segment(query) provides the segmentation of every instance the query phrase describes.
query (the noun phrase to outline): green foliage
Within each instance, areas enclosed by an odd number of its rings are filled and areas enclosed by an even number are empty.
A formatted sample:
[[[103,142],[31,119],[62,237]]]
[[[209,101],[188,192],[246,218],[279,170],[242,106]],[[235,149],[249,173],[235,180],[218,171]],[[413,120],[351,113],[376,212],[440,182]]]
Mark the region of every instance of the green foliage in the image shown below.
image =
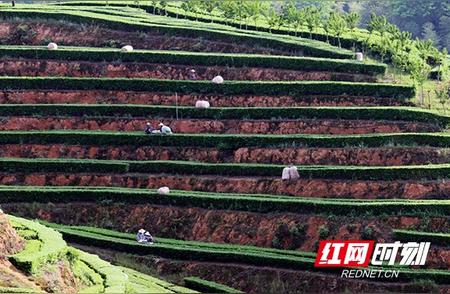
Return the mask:
[[[128,276],[129,283],[127,284],[127,288],[126,293],[199,293],[191,289],[190,289],[172,284],[167,282],[128,268],[120,267],[123,272]]]
[[[305,21],[307,27],[310,35],[310,39],[313,39],[312,34],[314,30],[318,28],[321,22],[319,10],[314,6],[309,6],[304,9]]]
[[[20,202],[59,203],[82,202],[95,202],[107,199],[123,203],[136,204],[171,205],[180,207],[191,206],[208,209],[220,210],[225,209],[263,213],[272,213],[276,212],[295,213],[346,215],[400,215],[404,214],[411,215],[422,215],[426,213],[431,215],[445,213],[450,207],[449,200],[380,200],[332,199],[322,199],[262,194],[238,194],[203,192],[181,191],[174,190],[168,195],[157,194],[155,190],[150,190],[118,188],[77,188],[49,187],[45,188],[33,187],[0,187],[0,202],[4,203],[9,201]]]
[[[362,240],[374,240],[375,236],[374,228],[371,226],[365,226],[362,232],[361,231],[361,236]]]
[[[311,271],[319,271],[322,269],[314,267],[314,254],[296,251],[272,249],[257,247],[229,245],[165,239],[157,238],[157,242],[151,246],[138,244],[134,239],[133,235],[127,234],[101,229],[85,227],[71,227],[52,224],[51,226],[61,231],[67,240],[81,244],[106,248],[139,255],[154,255],[174,259],[185,259],[210,262],[223,262],[232,263],[236,262],[241,263],[260,266],[267,266],[296,269],[300,268]],[[427,278],[438,283],[447,283],[450,274],[446,271],[432,270],[414,270],[399,268],[400,272],[399,281],[409,281],[419,278],[417,277]]]
[[[269,27],[269,32],[272,32],[272,29],[276,27],[278,29],[283,25],[284,21],[284,20],[281,15],[280,16],[274,8],[270,8],[267,12],[263,13],[263,15],[267,22]]]
[[[350,13],[344,15],[346,16],[344,16],[348,29],[351,29],[349,30],[354,31],[357,27],[360,20],[360,16],[358,13],[352,12]]]
[[[409,98],[413,97],[415,92],[413,87],[389,84],[362,83],[350,82],[315,81],[279,82],[266,81],[262,82],[258,81],[227,81],[220,85],[214,84],[209,81],[165,80],[135,78],[131,79],[125,78],[85,78],[63,77],[0,77],[0,84],[4,90],[14,90],[18,89],[23,90],[31,89],[48,90],[114,90],[164,92],[220,94],[225,95],[242,95],[246,94],[279,96],[286,95],[338,95],[395,98]]]
[[[450,82],[446,83],[442,83],[442,81],[434,90],[437,99],[442,106],[444,114],[447,110],[449,108],[445,106],[447,105],[450,100]]]
[[[387,20],[384,16],[379,16],[374,13],[371,16],[370,22],[369,22],[367,26],[367,30],[372,34],[375,32],[377,32],[382,36],[387,32],[388,26],[389,24]]]
[[[330,234],[329,229],[327,226],[323,225],[321,225],[318,229],[319,240],[323,240],[327,238],[329,235]]]
[[[74,173],[81,172],[94,172],[117,173],[121,173],[126,172],[128,167],[126,163],[109,163],[98,160],[81,162],[77,160],[66,159],[62,160],[46,159],[36,159],[32,162],[26,159],[20,159],[0,158],[1,165],[0,170],[6,172],[40,172],[38,171],[70,172]]]
[[[103,281],[104,289],[104,293],[125,293],[126,285],[128,281],[128,277],[119,268],[114,266],[107,262],[102,260],[96,255],[90,254],[82,251],[76,250],[79,256],[79,259],[90,267],[94,269],[102,277]]]
[[[173,134],[169,136],[151,136],[140,133],[131,133],[80,131],[9,131],[0,133],[0,144],[82,144],[94,146],[122,146],[126,145],[143,146],[184,146],[207,147],[226,146],[228,149],[253,146],[264,147],[293,146],[324,147],[333,148],[356,146],[374,147],[393,146],[415,146],[450,147],[450,135],[446,133],[417,133],[346,135],[335,136],[327,135],[311,135],[307,134],[291,135],[255,135],[225,134]],[[110,168],[123,169],[118,166]]]
[[[342,72],[359,74],[380,75],[385,73],[386,66],[382,64],[370,63],[362,63],[350,60],[300,57],[278,56],[243,54],[209,53],[164,51],[140,50],[134,50],[133,52],[123,53],[118,50],[103,48],[80,48],[64,47],[52,51],[42,47],[22,46],[0,46],[0,56],[12,58],[24,58],[55,59],[85,61],[109,61],[134,62],[140,62],[205,66],[255,67],[274,68],[311,71],[323,71]],[[107,47],[118,47],[115,45]]]
[[[67,253],[67,244],[62,238],[61,234],[38,223],[12,216],[7,216],[13,223],[31,230],[36,231],[38,240],[28,240],[25,250],[9,257],[9,260],[19,269],[30,274],[35,273],[39,270],[39,268],[46,264],[51,263],[57,260]]]
[[[432,42],[433,46],[438,46],[440,41],[438,36],[435,30],[433,23],[429,22],[428,22],[423,25],[423,27],[422,38],[425,40],[429,40]]]
[[[265,7],[265,2],[263,1],[245,1],[243,2],[245,14],[246,19],[253,19],[255,27],[256,29],[257,25],[257,22],[262,12]]]
[[[327,26],[328,26],[330,32],[335,35],[338,39],[338,43],[339,47],[341,47],[341,43],[340,39],[343,34],[344,34],[348,27],[347,23],[344,17],[339,14],[339,13],[334,12],[330,14],[330,15]]]
[[[444,233],[426,232],[422,231],[404,230],[393,230],[394,235],[395,239],[400,241],[409,242],[413,240],[416,242],[431,242],[432,245],[446,247],[450,246],[450,233]]]
[[[70,116],[91,118],[106,117],[130,118],[157,117],[170,119],[176,118],[176,114],[185,119],[235,120],[244,118],[248,120],[271,120],[276,121],[288,119],[330,119],[353,120],[384,120],[428,123],[444,129],[450,125],[450,116],[443,115],[436,112],[416,108],[404,107],[303,107],[280,108],[262,107],[217,107],[200,110],[194,107],[186,106],[175,106],[115,104],[110,105],[102,104],[6,104],[0,106],[0,116],[23,116],[44,117],[48,116],[57,117],[66,117]],[[446,100],[448,96],[448,84],[443,83],[436,90],[436,95],[443,95]]]
[[[132,18],[105,14],[67,10],[48,11],[24,9],[25,10],[14,9],[0,11],[0,16],[7,17],[44,18],[50,19],[63,20],[78,23],[90,22],[94,24],[101,25],[113,29],[119,29],[125,31],[153,32],[154,33],[174,35],[182,35],[186,37],[202,38],[210,40],[216,40],[240,44],[244,43],[252,46],[257,45],[264,47],[270,47],[291,52],[300,51],[305,55],[310,56],[346,59],[352,58],[353,54],[346,50],[335,48],[327,44],[310,40],[286,38],[281,38],[265,34],[246,34],[240,31],[210,29],[197,26],[182,26],[177,23],[176,24],[139,22]],[[241,4],[238,11],[240,11],[239,18],[247,18],[244,12],[244,8]]]
[[[284,239],[290,235],[289,226],[285,223],[281,221],[280,220],[277,224],[277,227],[274,233],[274,236],[272,242],[272,246],[275,248],[283,248],[283,243]]]
[[[197,12],[200,5],[200,3],[199,1],[189,0],[187,1],[183,1],[181,4],[180,8],[186,12],[184,13],[195,13],[197,16]]]
[[[411,56],[410,60],[409,58],[408,70],[415,85],[420,90],[419,103],[424,106],[424,90],[423,86],[426,81],[427,81],[432,69],[430,65],[423,59],[419,58],[415,58],[414,56]]]
[[[232,1],[226,0],[227,4],[216,4],[214,11],[210,13],[207,9],[198,6],[203,16],[199,19],[197,11],[195,19],[208,22],[213,21],[241,28],[244,20],[248,29],[273,32],[279,34],[289,34],[312,38],[323,41],[328,41],[330,37],[333,42],[340,43],[347,48],[355,48],[359,47],[370,48],[373,53],[382,55],[387,57],[387,61],[390,61],[390,56],[394,54],[396,50],[390,44],[400,42],[402,55],[407,54],[417,56],[414,44],[420,41],[411,41],[412,33],[401,31],[397,26],[388,22],[386,16],[379,16],[373,13],[368,25],[369,35],[363,30],[356,30],[356,26],[359,20],[360,16],[354,12],[347,14],[336,14],[345,20],[347,30],[343,31],[346,38],[341,38],[340,34],[342,26],[339,20],[337,34],[331,34],[330,25],[326,22],[322,24],[322,19],[331,9],[330,2],[301,1],[303,3],[295,3],[287,0],[282,7],[281,15],[276,11],[275,6],[262,1]],[[429,16],[420,20],[418,29],[420,32],[420,25],[425,27],[425,38],[432,39],[431,44],[439,42],[437,35],[432,25],[439,24],[439,30],[443,33],[442,43],[446,44],[450,37],[450,30],[446,30],[446,24],[450,18],[449,13],[450,9],[441,3],[435,3],[431,5],[425,5],[425,8],[437,13],[436,19],[426,21]],[[375,2],[370,4],[363,3],[362,7],[368,7],[367,11],[388,10],[383,12],[391,19],[399,16],[403,18],[403,14],[398,14],[384,3]],[[414,23],[411,19],[403,19],[397,23],[404,25]],[[264,16],[265,23],[258,23],[260,14]],[[410,8],[400,5],[397,11],[403,11]],[[248,26],[248,19],[253,19],[254,26]],[[118,1],[113,4],[119,6],[124,5],[123,1]],[[85,4],[85,2],[73,2],[69,5]],[[103,5],[102,2],[95,1],[94,5]],[[181,3],[182,8],[189,4]],[[425,0],[424,2],[437,1],[435,0]],[[191,0],[187,3],[195,2],[198,0]],[[178,11],[171,14],[178,15]],[[187,8],[184,13],[189,13]],[[430,61],[428,56],[425,61]],[[298,5],[303,9],[297,9]],[[361,11],[363,15],[366,11]],[[420,7],[422,3],[416,7]],[[224,19],[219,16],[224,16]]]
[[[145,173],[162,172],[182,174],[213,174],[227,176],[268,176],[272,177],[281,175],[284,165],[264,164],[229,163],[217,164],[186,161],[136,161],[69,159],[44,159],[0,158],[1,165],[0,171],[7,172],[70,172],[74,173],[81,172],[96,172],[121,174],[126,172],[135,173]],[[445,164],[438,165],[410,166],[386,166],[374,167],[352,166],[302,166],[298,168],[301,178],[320,178],[374,180],[438,179],[447,177],[450,173],[450,165]]]
[[[197,277],[185,277],[183,280],[186,286],[192,289],[197,290],[203,293],[245,293],[243,292],[235,289],[221,284],[210,281],[205,280]]]

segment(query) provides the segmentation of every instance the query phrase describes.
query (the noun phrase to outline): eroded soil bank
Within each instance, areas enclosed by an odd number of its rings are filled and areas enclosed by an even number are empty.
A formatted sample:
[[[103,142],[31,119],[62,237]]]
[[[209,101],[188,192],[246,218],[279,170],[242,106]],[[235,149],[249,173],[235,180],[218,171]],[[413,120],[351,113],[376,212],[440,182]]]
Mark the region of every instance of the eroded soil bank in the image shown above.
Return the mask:
[[[222,95],[186,94],[143,92],[119,91],[89,90],[69,90],[71,91],[51,90],[5,90],[0,92],[0,103],[5,104],[35,104],[39,103],[48,104],[120,104],[166,105],[175,105],[177,100],[178,105],[189,106],[194,106],[197,100],[205,100],[209,101],[212,107],[291,107],[314,106],[403,106],[407,105],[411,106],[411,103],[396,99],[390,98],[361,97],[345,96],[301,96],[297,97],[291,96],[274,96],[236,95],[230,96]]]
[[[242,193],[251,194],[266,194],[289,195],[303,197],[341,198],[372,199],[392,199],[396,198],[413,199],[447,199],[450,194],[450,181],[446,180],[426,181],[370,181],[348,180],[312,179],[301,179],[290,182],[283,181],[279,178],[225,177],[185,175],[151,174],[145,175],[125,174],[121,175],[103,174],[39,173],[0,173],[0,185],[62,186],[98,186],[155,189],[164,186],[179,190],[190,190],[210,192]]]
[[[98,62],[76,61],[54,60],[33,60],[21,59],[17,60],[3,59],[0,64],[0,75],[11,76],[59,76],[82,77],[107,77],[114,78],[118,77],[137,78],[146,78],[180,80],[186,80],[190,79],[189,71],[194,68],[196,72],[196,79],[201,80],[212,80],[215,76],[220,75],[226,80],[279,81],[298,81],[302,80],[333,81],[376,82],[376,77],[362,74],[354,74],[338,72],[290,70],[258,67],[241,67],[184,65],[172,64],[146,63],[124,62]]]
[[[331,134],[335,135],[346,134],[395,133],[418,132],[437,132],[441,130],[437,125],[413,122],[393,121],[351,120],[319,119],[280,120],[223,120],[201,119],[169,119],[163,118],[159,119],[151,118],[106,118],[74,117],[70,118],[56,117],[15,117],[0,117],[0,130],[4,131],[15,130],[84,130],[127,131],[143,131],[147,122],[151,123],[155,129],[160,122],[170,126],[175,133],[206,133],[229,134],[275,134],[279,135],[294,134]]]
[[[375,216],[366,216],[362,218],[355,216],[310,215],[286,213],[274,213],[268,214],[226,210],[211,210],[192,207],[186,207],[146,205],[102,204],[96,203],[44,204],[19,204],[10,203],[2,205],[6,210],[31,218],[38,218],[53,222],[75,225],[89,225],[99,227],[111,228],[115,230],[133,233],[143,227],[151,231],[153,235],[162,237],[218,243],[249,245],[316,252],[319,240],[327,239],[334,240],[350,240],[371,239],[381,242],[393,242],[395,238],[392,233],[392,229],[406,229],[445,232],[449,231],[447,224],[449,217]],[[433,268],[447,268],[450,264],[450,249],[445,247],[432,247],[426,266]]]
[[[89,159],[118,160],[186,160],[217,163],[253,163],[276,164],[321,165],[348,165],[381,166],[420,165],[432,163],[437,164],[450,162],[450,149],[446,148],[420,147],[395,147],[373,148],[309,148],[305,147],[289,148],[265,148],[253,147],[249,148],[225,149],[194,147],[169,147],[161,148],[157,146],[144,146],[140,147],[130,146],[99,146],[54,144],[50,145],[36,144],[3,144],[0,149],[0,157],[29,158],[66,158]]]
[[[120,48],[125,45],[131,45],[137,49],[174,50],[205,52],[246,53],[268,54],[275,55],[302,55],[301,51],[296,52],[284,49],[275,49],[260,46],[243,41],[238,43],[231,41],[227,42],[222,40],[217,40],[209,39],[205,36],[195,38],[187,36],[183,37],[160,33],[156,30],[149,32],[132,32],[114,30],[99,26],[86,24],[82,25],[69,23],[64,21],[26,20],[9,20],[0,24],[0,44],[9,45],[46,45],[51,41],[60,45],[73,46],[106,47],[113,47]]]
[[[9,255],[14,254],[20,251],[24,248],[25,243],[23,239],[19,236],[12,226],[4,213],[0,209],[0,233],[1,231],[0,238],[0,260],[5,258]]]
[[[327,239],[334,240],[353,240],[368,239],[380,242],[395,242],[392,229],[406,229],[445,232],[449,230],[448,225],[449,217],[380,216],[329,216],[277,213],[266,214],[226,210],[210,210],[192,207],[137,205],[80,203],[60,204],[17,204],[11,203],[3,205],[6,210],[31,218],[39,218],[47,221],[75,225],[86,225],[109,228],[120,231],[133,233],[142,228],[150,230],[154,236],[186,240],[247,245],[316,252],[319,240]],[[427,267],[446,269],[450,264],[450,249],[444,247],[432,246],[427,263]]]

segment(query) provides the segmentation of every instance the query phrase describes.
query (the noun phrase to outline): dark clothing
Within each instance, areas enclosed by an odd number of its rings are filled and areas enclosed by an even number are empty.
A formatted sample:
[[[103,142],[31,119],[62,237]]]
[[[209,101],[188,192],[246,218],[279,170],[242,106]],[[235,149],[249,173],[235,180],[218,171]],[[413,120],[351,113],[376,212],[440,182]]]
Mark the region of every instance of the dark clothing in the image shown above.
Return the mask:
[[[152,127],[153,126],[147,125],[144,131],[146,134],[152,134],[152,131],[156,130]]]
[[[196,72],[194,72],[190,71],[189,74],[189,79],[192,80],[196,80],[198,79],[197,76]]]

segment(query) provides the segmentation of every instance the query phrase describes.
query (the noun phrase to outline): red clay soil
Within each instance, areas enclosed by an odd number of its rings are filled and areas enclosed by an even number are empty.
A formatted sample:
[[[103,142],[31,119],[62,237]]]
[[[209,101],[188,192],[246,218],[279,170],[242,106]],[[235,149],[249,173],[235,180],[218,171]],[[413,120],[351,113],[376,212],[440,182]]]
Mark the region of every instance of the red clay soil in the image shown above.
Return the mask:
[[[446,180],[434,181],[368,181],[346,180],[312,179],[301,179],[291,182],[286,182],[276,178],[228,177],[184,175],[165,175],[159,174],[137,175],[85,174],[48,173],[0,173],[0,185],[60,186],[98,186],[154,189],[164,186],[179,190],[189,190],[210,192],[287,195],[303,197],[336,198],[379,199],[391,199],[395,198],[412,199],[447,199],[450,194],[450,181]]]
[[[22,250],[24,246],[24,242],[22,238],[18,235],[11,225],[5,214],[0,210],[0,259],[5,258],[5,256],[13,254],[18,252]]]
[[[82,284],[74,276],[70,267],[67,262],[61,261],[57,261],[50,265],[42,265],[38,276],[28,276],[14,267],[6,258],[9,255],[22,251],[26,243],[16,232],[11,225],[5,214],[0,209],[0,287],[16,287],[33,289],[38,292],[42,292],[42,289],[49,292],[62,293],[77,293],[79,288]]]
[[[145,92],[113,91],[91,90],[57,91],[49,90],[45,91],[35,90],[22,90],[7,91],[0,92],[0,104],[27,104],[44,103],[42,104],[61,103],[102,104],[132,104],[155,105],[175,105],[176,98],[178,101],[178,105],[190,106],[194,106],[197,100],[205,100],[209,101],[212,107],[288,107],[315,106],[396,106],[407,105],[411,106],[411,104],[396,99],[388,98],[359,97],[339,96],[304,96],[300,97],[286,96],[279,96],[275,97],[269,96],[238,95],[234,96],[193,94],[188,94],[178,95],[165,93]]]
[[[263,148],[254,147],[250,148],[240,148],[232,150],[225,150],[213,148],[189,147],[167,147],[163,148],[148,146],[139,147],[131,146],[95,146],[56,144],[50,145],[28,144],[5,144],[0,147],[0,157],[31,158],[66,158],[120,160],[187,160],[218,163],[255,163],[278,164],[321,165],[348,165],[381,166],[419,165],[432,163],[437,164],[450,162],[450,149],[446,149],[427,147],[395,147],[373,148]]]
[[[237,43],[214,40],[208,40],[206,35],[198,38],[183,37],[161,34],[156,31],[145,33],[113,30],[96,25],[88,25],[70,24],[66,22],[52,21],[47,22],[31,20],[22,21],[8,20],[9,21],[0,23],[0,44],[7,45],[46,45],[51,41],[60,45],[73,46],[106,47],[121,47],[125,45],[131,45],[137,49],[176,50],[203,52],[249,53],[280,55],[298,55],[302,52],[292,52],[285,50],[279,50],[265,47],[261,47],[254,44],[242,42]]]
[[[269,68],[247,67],[205,66],[172,65],[164,64],[141,63],[127,62],[129,63],[118,62],[94,62],[51,60],[2,60],[0,64],[0,75],[9,76],[62,76],[85,77],[107,77],[114,78],[118,77],[137,78],[148,78],[178,80],[185,80],[189,79],[189,71],[195,68],[198,80],[211,80],[217,75],[221,75],[225,80],[286,81],[308,80],[325,81],[375,82],[377,78],[366,75],[331,72],[326,72],[276,69]]]
[[[280,214],[267,214],[225,210],[211,210],[196,208],[176,207],[145,205],[129,205],[119,204],[105,205],[89,203],[51,204],[15,204],[11,203],[3,205],[7,210],[31,218],[39,218],[47,221],[75,225],[87,225],[110,228],[121,231],[134,233],[141,228],[145,228],[157,236],[170,238],[218,243],[226,243],[309,251],[316,252],[318,240],[325,239],[347,240],[368,238],[382,242],[390,242],[395,241],[392,233],[392,229],[417,229],[442,232],[448,231],[447,223],[450,217],[432,217],[390,216],[378,217],[370,216],[360,217],[307,215],[286,213]],[[448,268],[450,264],[450,248],[433,247],[426,265],[433,268]],[[328,230],[328,234],[323,236],[324,229]],[[369,229],[373,232],[368,236]]]
[[[199,119],[163,119],[159,120],[152,118],[133,118],[119,117],[99,118],[77,117],[68,118],[56,117],[0,117],[0,131],[13,130],[77,130],[131,131],[143,131],[147,122],[151,123],[155,128],[161,121],[170,126],[175,133],[207,133],[230,134],[353,134],[388,133],[427,132],[437,132],[441,130],[438,126],[426,123],[394,121],[353,120],[319,119],[277,120],[221,120]]]

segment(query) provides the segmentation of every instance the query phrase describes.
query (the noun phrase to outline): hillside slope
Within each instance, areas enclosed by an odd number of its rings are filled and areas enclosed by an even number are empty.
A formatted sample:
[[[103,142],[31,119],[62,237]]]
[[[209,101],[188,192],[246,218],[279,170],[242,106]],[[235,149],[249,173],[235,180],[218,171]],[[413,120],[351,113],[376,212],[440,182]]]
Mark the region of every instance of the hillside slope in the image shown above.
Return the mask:
[[[368,58],[359,62],[352,51],[315,40],[239,29],[234,27],[153,15],[141,9],[118,6],[106,7],[92,3],[72,6],[24,5],[0,8],[0,97],[0,203],[9,214],[47,221],[46,226],[62,232],[54,237],[118,265],[130,267],[143,273],[155,273],[178,285],[186,277],[194,276],[250,293],[319,292],[448,292],[449,245],[450,145],[450,117],[441,111],[421,109],[413,103],[417,89],[412,85],[389,80],[386,76],[389,66]],[[431,240],[430,254],[425,266],[402,268],[399,279],[344,279],[337,271],[313,267],[320,240],[371,240],[385,242],[424,240],[425,236]],[[121,293],[128,291],[124,271],[111,266],[119,281],[110,285],[106,277],[100,284]],[[152,246],[137,244],[134,234],[141,228],[148,229],[157,240]],[[282,179],[283,168],[296,164],[298,175]],[[171,128],[173,134],[157,133],[161,123]],[[169,195],[157,191],[159,187],[169,187]],[[131,44],[133,51],[120,48]],[[142,290],[141,284],[128,289]],[[208,104],[209,108],[195,107]]]
[[[129,269],[114,266],[102,260],[96,256],[67,246],[60,234],[53,230],[35,222],[11,216],[0,213],[0,227],[4,233],[0,236],[2,253],[7,253],[0,258],[0,293],[35,293],[39,292],[90,293],[179,293],[194,293],[194,291],[168,283],[163,281]]]

